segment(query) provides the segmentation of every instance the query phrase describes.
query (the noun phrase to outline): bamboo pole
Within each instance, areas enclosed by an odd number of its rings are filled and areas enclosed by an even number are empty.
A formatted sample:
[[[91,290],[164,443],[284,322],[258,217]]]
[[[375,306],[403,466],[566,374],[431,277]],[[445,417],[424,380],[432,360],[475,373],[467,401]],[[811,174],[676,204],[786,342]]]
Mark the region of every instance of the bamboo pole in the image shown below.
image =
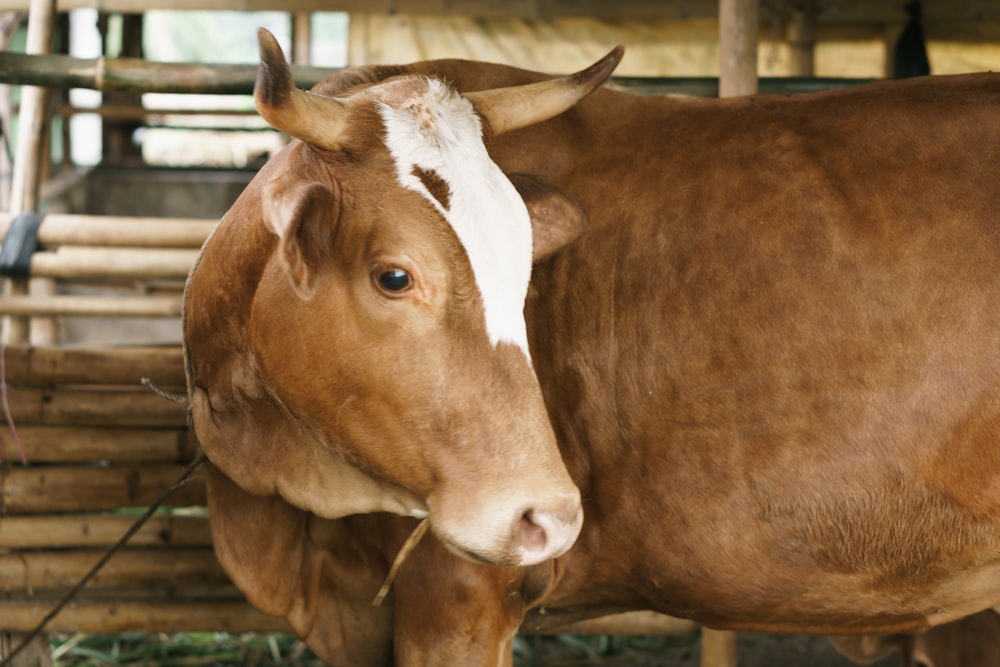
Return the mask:
[[[60,347],[35,347],[17,346],[6,349],[5,364],[8,383],[32,385],[77,384],[133,385],[137,387],[142,377],[148,377],[165,387],[183,387],[185,383],[182,349],[178,346],[162,347],[120,347],[98,346]]]
[[[66,116],[93,114],[106,118],[139,120],[146,119],[146,125],[162,123],[165,116],[222,116],[229,117],[240,116],[250,118],[259,118],[255,109],[249,108],[182,108],[150,107],[135,105],[124,105],[112,107],[81,107],[65,104],[59,108],[59,115]],[[259,124],[245,127],[241,126],[233,129],[265,129],[270,127],[262,119]]]
[[[197,449],[197,442],[193,433],[185,430],[118,428],[35,426],[24,426],[17,429],[27,458],[32,464],[43,463],[82,463],[103,462],[107,463],[160,462],[184,463],[193,459]],[[0,427],[0,436],[7,442],[11,442],[8,427]]]
[[[166,400],[144,389],[138,391],[104,390],[57,389],[14,387],[8,391],[11,412],[17,425],[88,426],[140,427],[155,428],[186,428],[186,410],[181,406]]]
[[[11,43],[24,17],[22,12],[6,10],[0,13],[0,51],[9,51]],[[0,151],[0,210],[9,211],[9,204],[12,164],[11,157],[5,149],[4,151]],[[12,87],[5,84],[0,84],[0,121],[4,128],[13,128],[12,117],[14,112],[12,102]]]
[[[219,221],[212,219],[198,219],[110,216],[52,213],[45,216],[38,232],[38,241],[43,246],[58,245],[113,246],[152,248],[200,248]],[[0,239],[5,235],[14,216],[0,212]]]
[[[111,297],[89,296],[0,296],[0,314],[15,316],[80,316],[116,318],[125,317],[144,317],[167,318],[180,317],[182,310],[182,300],[178,297],[129,297],[115,296]]]
[[[60,10],[98,7],[109,12],[147,11],[151,9],[179,9],[253,11],[341,11],[351,13],[366,12],[388,14],[436,14],[467,17],[472,15],[484,18],[548,19],[563,17],[587,17],[622,20],[646,20],[657,19],[681,21],[717,18],[717,3],[713,0],[691,0],[665,2],[661,0],[632,0],[615,3],[604,0],[577,0],[573,2],[545,0],[465,0],[458,2],[450,0],[102,0],[97,6],[93,0],[60,0]],[[829,24],[858,23],[869,25],[896,19],[902,12],[900,2],[825,2],[819,3],[833,8]],[[944,23],[995,20],[1000,16],[1000,7],[995,0],[976,0],[975,2],[927,3],[928,18]],[[0,8],[23,9],[28,0],[1,0]],[[770,3],[764,5],[777,15],[788,5],[801,3]]]
[[[294,12],[292,15],[292,62],[301,65],[309,65],[311,58],[311,53],[312,31],[311,26],[312,12]]]
[[[759,26],[759,0],[719,0],[719,24],[720,28],[719,49],[720,72],[719,83],[719,97],[737,96],[757,93],[757,53]]]
[[[22,89],[16,154],[13,165],[10,201],[10,212],[15,215],[37,210],[42,167],[42,163],[46,158],[43,152],[49,120],[48,113],[48,91],[46,87],[26,86]],[[55,0],[31,0],[27,33],[26,54],[48,54],[52,45],[55,17]],[[5,318],[4,344],[20,343],[29,341],[29,320],[22,318]],[[13,294],[28,294],[28,281],[24,279],[8,279],[6,293]],[[44,335],[51,338],[55,327],[50,323],[41,329]]]
[[[88,584],[88,594],[111,588],[139,588],[174,587],[175,592],[196,587],[200,596],[216,596],[221,592],[231,594],[232,584],[223,572],[211,548],[189,549],[164,548],[160,549],[125,549],[117,552]],[[104,550],[72,550],[62,551],[21,552],[14,554],[0,555],[0,588],[16,596],[25,593],[35,594],[69,589],[82,579],[104,555]]]
[[[701,652],[700,667],[737,667],[737,656],[736,633],[731,631],[722,631],[703,628],[701,635]]]
[[[60,515],[5,516],[0,522],[0,549],[22,549],[105,548],[114,544],[135,521],[136,516],[119,514],[84,514]],[[129,547],[195,547],[212,545],[208,515],[171,515],[155,515],[128,541]]]
[[[167,464],[142,465],[99,468],[87,466],[54,466],[42,468],[11,468],[6,471],[2,496],[4,510],[11,514],[48,513],[66,511],[98,511],[147,506],[179,477],[184,466]],[[206,504],[203,479],[195,479],[172,495],[163,506],[184,507]]]
[[[21,111],[19,115],[18,150],[13,169],[10,211],[16,215],[37,208],[42,156],[41,151],[47,124],[47,89],[43,86],[29,85],[22,89],[21,102]],[[25,58],[42,57],[50,52],[53,36],[56,2],[52,0],[31,0],[28,24]]]
[[[251,94],[258,66],[251,64],[192,64],[158,63],[136,58],[122,58],[114,59],[102,57],[90,59],[61,55],[36,56],[7,52],[0,54],[0,81],[13,84],[93,89],[105,92],[232,94]],[[291,65],[293,77],[299,87],[309,87],[341,69]]]
[[[106,166],[135,164],[139,166],[143,165],[142,146],[132,141],[133,134],[141,126],[141,122],[101,117],[101,164]],[[110,27],[110,14],[106,12],[98,12],[98,27],[104,47],[102,52],[106,54],[115,50],[121,57],[142,58],[143,18],[141,13],[124,13],[119,16],[120,28],[113,37]],[[133,105],[142,103],[142,95],[137,93],[107,91],[102,96],[101,106],[115,106],[119,104]]]
[[[790,51],[790,70],[796,76],[809,77],[813,76],[815,69],[816,25],[816,10],[814,6],[808,4],[803,7],[791,8],[792,16],[787,28],[786,37]]]
[[[52,162],[51,101],[60,92],[46,89],[46,94],[41,98],[44,104],[41,140],[37,150],[38,173],[32,176],[33,204],[28,210],[39,211],[42,186],[51,176],[55,168]],[[59,323],[55,317],[35,317],[28,319],[29,327],[29,342],[36,344],[53,344],[59,339]],[[29,11],[29,26],[35,14],[41,13],[44,4],[43,20],[47,22],[48,41],[44,43],[40,53],[48,53],[53,45],[57,25],[56,0],[34,0]],[[35,297],[56,294],[56,283],[51,279],[31,277],[28,281],[28,293]],[[19,141],[19,155],[24,153]]]
[[[149,72],[143,72],[142,67],[151,63],[134,59],[106,60],[105,66],[118,69],[137,68],[130,76],[131,84],[137,92],[158,92],[251,94],[255,76],[256,66],[167,64],[156,64],[160,71],[169,73],[169,80],[161,83]],[[61,55],[31,56],[0,51],[0,83],[70,87],[106,90],[108,84],[96,78],[94,61]],[[645,94],[676,93],[701,96],[718,96],[719,79],[714,77],[613,77],[615,83],[635,92]],[[856,85],[870,79],[828,77],[817,79],[794,77],[767,77],[759,80],[761,92],[790,93],[809,92]],[[332,68],[292,65],[293,77],[300,88],[307,88],[340,70]]]
[[[80,600],[67,607],[48,624],[47,631],[53,632],[119,633],[136,631],[161,632],[210,631],[239,632],[292,632],[285,620],[264,615],[244,601],[214,601],[210,600],[178,601],[124,602],[117,601],[89,602]],[[2,601],[0,605],[0,628],[13,632],[27,632],[32,630],[51,608],[52,601]]]
[[[133,280],[185,279],[199,255],[198,250],[93,247],[85,246],[62,246],[54,251],[34,253],[31,263],[32,276],[69,279]]]

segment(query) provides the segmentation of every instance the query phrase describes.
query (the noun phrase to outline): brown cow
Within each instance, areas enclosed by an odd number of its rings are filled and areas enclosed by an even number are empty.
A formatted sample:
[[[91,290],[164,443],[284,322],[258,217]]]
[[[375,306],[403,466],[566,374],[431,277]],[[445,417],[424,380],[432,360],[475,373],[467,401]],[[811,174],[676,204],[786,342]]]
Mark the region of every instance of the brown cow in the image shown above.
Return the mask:
[[[436,79],[406,75],[335,100],[296,90],[274,37],[261,30],[262,71],[255,89],[258,110],[271,124],[299,139],[269,163],[221,221],[191,273],[185,297],[185,334],[192,416],[199,439],[215,468],[246,492],[308,510],[328,520],[377,511],[427,519],[434,535],[455,552],[476,561],[526,567],[564,554],[583,526],[580,494],[563,465],[530,358],[523,311],[533,259],[552,252],[579,232],[579,225],[533,240],[529,210],[511,182],[488,156],[483,140],[559,114],[602,83],[622,57],[620,48],[583,73],[562,80],[462,96]],[[267,581],[263,592],[247,592],[263,609],[284,615],[298,613],[294,596]],[[220,560],[231,571],[262,554],[227,548],[226,525],[217,523]],[[219,482],[215,471],[209,477],[209,507],[220,516]],[[283,567],[295,548],[276,552]]]
[[[956,621],[1000,602],[1000,133],[1000,75],[972,75],[880,83],[816,95],[704,99],[635,96],[604,88],[553,119],[486,139],[491,156],[516,184],[533,217],[535,241],[587,225],[576,240],[536,263],[526,307],[531,358],[568,473],[581,493],[586,520],[574,547],[560,557],[524,568],[472,563],[449,552],[462,537],[444,530],[424,539],[399,569],[387,607],[369,606],[416,521],[387,513],[323,520],[326,470],[314,458],[299,462],[302,435],[289,433],[289,414],[313,410],[334,417],[373,397],[331,398],[361,374],[375,373],[394,390],[414,370],[406,355],[360,359],[329,372],[328,340],[351,332],[333,322],[311,325],[275,259],[264,273],[276,298],[253,312],[279,331],[249,368],[217,372],[230,349],[245,348],[247,320],[227,316],[226,300],[247,298],[243,280],[260,280],[261,268],[226,263],[234,249],[269,257],[275,244],[268,231],[211,241],[189,294],[187,332],[196,382],[211,394],[251,375],[281,389],[242,394],[247,419],[237,447],[211,432],[204,398],[195,426],[215,441],[210,496],[217,549],[233,579],[266,611],[284,615],[317,652],[336,665],[504,664],[519,623],[536,629],[626,609],[652,609],[722,628],[837,634],[895,634]],[[550,80],[542,75],[480,62],[440,61],[342,72],[313,89],[318,95],[352,100],[378,81],[410,71],[448,82],[466,93]],[[330,182],[350,153],[295,143],[255,183],[220,228],[271,207],[268,192]],[[428,447],[405,400],[369,416],[369,429],[399,429],[383,461],[365,467],[367,478],[398,480],[383,471],[441,452]],[[323,197],[301,201],[299,216],[312,220],[342,214],[403,217],[395,183],[380,200],[341,185]],[[512,476],[502,456],[481,458],[477,469],[451,445],[455,469],[472,479],[469,504],[476,512]],[[489,434],[539,420],[529,401],[512,409],[527,379],[511,399],[499,392],[475,414]],[[552,456],[539,455],[518,468],[535,485],[561,468]],[[316,234],[302,240],[317,254],[349,240]],[[192,318],[197,290],[217,292],[215,306]],[[400,505],[422,507],[423,487],[402,487]],[[378,147],[388,134],[371,124],[365,145]],[[475,380],[461,377],[456,392],[475,394]],[[306,114],[300,125],[322,129],[324,119]],[[422,388],[405,395],[424,408]],[[414,329],[412,353],[427,345]],[[335,287],[317,284],[315,301]]]

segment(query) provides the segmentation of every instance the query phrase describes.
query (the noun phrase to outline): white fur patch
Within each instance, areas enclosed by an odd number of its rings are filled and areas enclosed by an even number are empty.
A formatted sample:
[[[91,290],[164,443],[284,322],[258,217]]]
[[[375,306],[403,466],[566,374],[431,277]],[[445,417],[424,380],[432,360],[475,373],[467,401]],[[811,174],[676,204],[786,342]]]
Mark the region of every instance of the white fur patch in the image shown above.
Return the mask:
[[[380,110],[387,132],[387,146],[395,161],[400,184],[426,197],[452,226],[466,251],[484,304],[486,329],[494,346],[504,341],[519,346],[528,354],[526,328],[523,311],[531,271],[532,237],[530,218],[522,199],[512,184],[489,156],[483,143],[481,123],[470,102],[436,80],[429,79],[427,91],[399,105],[380,104]],[[413,172],[415,167],[437,173],[450,187],[450,201],[447,211]]]

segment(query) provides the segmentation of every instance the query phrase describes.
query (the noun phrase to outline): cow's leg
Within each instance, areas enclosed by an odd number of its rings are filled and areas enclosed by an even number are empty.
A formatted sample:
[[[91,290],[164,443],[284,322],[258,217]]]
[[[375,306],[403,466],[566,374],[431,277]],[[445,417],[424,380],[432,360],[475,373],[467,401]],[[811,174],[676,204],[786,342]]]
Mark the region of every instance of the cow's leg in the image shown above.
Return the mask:
[[[397,667],[454,666],[506,667],[512,664],[512,642],[524,614],[524,601],[521,589],[524,569],[475,564],[459,558],[449,552],[433,536],[427,535],[402,566],[391,588],[395,622],[395,655]]]

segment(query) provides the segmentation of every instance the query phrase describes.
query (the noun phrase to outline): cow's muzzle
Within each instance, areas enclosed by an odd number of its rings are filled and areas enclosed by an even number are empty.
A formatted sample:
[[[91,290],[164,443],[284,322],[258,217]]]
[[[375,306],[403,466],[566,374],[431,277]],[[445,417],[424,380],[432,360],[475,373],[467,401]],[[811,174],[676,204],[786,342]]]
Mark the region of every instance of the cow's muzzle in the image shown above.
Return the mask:
[[[563,555],[573,545],[581,530],[583,521],[583,515],[579,493],[556,496],[523,509],[514,528],[511,544],[513,553],[518,565],[524,566],[533,565]]]
[[[560,489],[534,498],[526,504],[522,496],[519,503],[512,497],[508,503],[497,497],[490,498],[487,513],[477,513],[468,506],[447,508],[459,510],[450,512],[430,499],[429,505],[432,529],[445,545],[458,555],[473,561],[510,566],[530,566],[562,555],[570,549],[579,535],[583,524],[583,513],[578,489],[571,485],[559,485]]]

